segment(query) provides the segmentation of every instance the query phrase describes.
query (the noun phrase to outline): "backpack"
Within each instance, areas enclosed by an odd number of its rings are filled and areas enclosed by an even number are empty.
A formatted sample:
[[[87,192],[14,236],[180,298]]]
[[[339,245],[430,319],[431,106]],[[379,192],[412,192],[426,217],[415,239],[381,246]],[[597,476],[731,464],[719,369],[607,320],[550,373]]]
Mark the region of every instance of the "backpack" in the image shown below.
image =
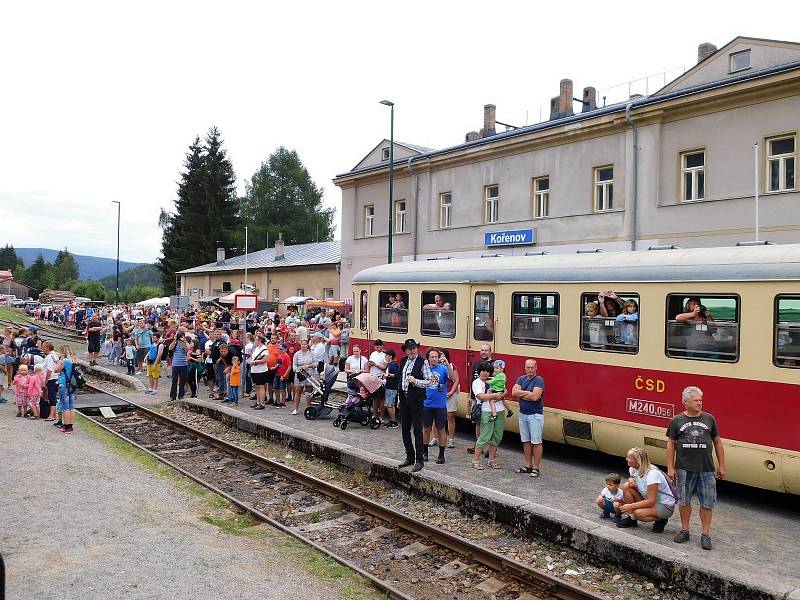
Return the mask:
[[[69,390],[74,391],[81,388],[85,385],[86,381],[85,377],[79,365],[73,362],[70,376],[65,376],[67,385]]]
[[[665,480],[670,491],[670,494],[673,498],[677,504],[679,500],[679,496],[678,489],[675,482],[668,476],[662,471],[658,469],[660,474]]]
[[[148,352],[147,360],[148,364],[154,364],[158,355],[158,351],[160,344],[152,344]]]

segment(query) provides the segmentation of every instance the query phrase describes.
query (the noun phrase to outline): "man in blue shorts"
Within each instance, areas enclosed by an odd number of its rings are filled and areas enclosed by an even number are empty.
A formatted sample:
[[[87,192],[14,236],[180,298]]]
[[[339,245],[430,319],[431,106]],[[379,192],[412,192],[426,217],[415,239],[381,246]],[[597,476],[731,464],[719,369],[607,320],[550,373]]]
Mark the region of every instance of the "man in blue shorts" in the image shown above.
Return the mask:
[[[667,459],[668,475],[677,485],[679,510],[681,521],[681,530],[674,538],[675,543],[684,543],[690,539],[689,522],[692,511],[691,501],[693,496],[697,494],[700,505],[701,537],[701,547],[706,550],[712,550],[710,531],[712,519],[712,511],[716,501],[716,478],[723,478],[726,473],[724,451],[715,418],[710,414],[702,411],[702,392],[698,387],[690,386],[683,390],[681,398],[686,411],[672,418],[667,430]],[[716,453],[718,465],[715,469],[712,453],[712,446]]]
[[[529,358],[525,363],[525,374],[519,377],[512,389],[512,397],[518,401],[520,410],[519,419],[519,428],[525,459],[525,466],[518,468],[516,473],[526,473],[535,478],[539,476],[539,471],[543,453],[542,439],[543,425],[543,397],[545,385],[543,378],[537,374],[537,361]]]

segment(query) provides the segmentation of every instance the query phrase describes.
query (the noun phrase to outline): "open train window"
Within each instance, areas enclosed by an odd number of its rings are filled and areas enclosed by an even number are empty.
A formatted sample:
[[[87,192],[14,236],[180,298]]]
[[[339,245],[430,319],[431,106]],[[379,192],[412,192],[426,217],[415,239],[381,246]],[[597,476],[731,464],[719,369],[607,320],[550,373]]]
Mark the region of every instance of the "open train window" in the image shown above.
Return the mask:
[[[639,346],[639,323],[640,311],[638,294],[608,291],[582,294],[581,337],[580,347],[585,350],[636,353]]]
[[[512,316],[511,343],[554,347],[558,345],[559,295],[554,293],[528,292],[512,293]]]
[[[491,342],[494,338],[494,292],[480,291],[475,293],[474,300],[474,330],[473,334],[476,341],[484,341]]]
[[[421,334],[426,336],[443,337],[455,337],[456,327],[456,292],[423,291],[421,295],[422,315]]]
[[[360,314],[359,312],[360,320],[360,328],[363,332],[367,330],[368,320],[368,293],[366,290],[362,290],[360,294]]]
[[[667,295],[666,353],[668,357],[711,361],[734,362],[738,361],[739,351],[740,300],[737,295],[687,294],[671,294]]]
[[[408,293],[404,291],[384,291],[382,290],[378,292],[378,331],[398,333],[408,333]]]
[[[800,368],[800,296],[790,296],[775,296],[775,336],[773,356],[774,364],[779,367],[786,368]]]

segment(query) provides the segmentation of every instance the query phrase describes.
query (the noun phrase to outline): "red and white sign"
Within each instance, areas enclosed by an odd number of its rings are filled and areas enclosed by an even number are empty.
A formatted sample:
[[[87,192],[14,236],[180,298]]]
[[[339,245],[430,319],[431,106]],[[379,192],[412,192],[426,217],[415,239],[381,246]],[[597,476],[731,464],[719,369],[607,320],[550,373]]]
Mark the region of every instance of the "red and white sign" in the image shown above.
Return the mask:
[[[234,298],[234,310],[256,310],[258,303],[258,296],[255,294],[237,294]]]

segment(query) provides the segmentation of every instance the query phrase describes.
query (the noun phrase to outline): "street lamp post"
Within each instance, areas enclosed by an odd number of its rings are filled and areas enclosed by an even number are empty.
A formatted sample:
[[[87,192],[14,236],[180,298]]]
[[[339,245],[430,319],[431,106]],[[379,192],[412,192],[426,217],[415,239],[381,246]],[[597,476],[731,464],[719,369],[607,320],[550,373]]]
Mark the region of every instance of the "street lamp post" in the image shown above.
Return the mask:
[[[120,219],[121,205],[120,201],[113,201],[111,202],[117,204],[118,209],[117,238],[117,244],[116,267],[116,285],[115,304],[118,305],[119,303],[119,264],[120,242]]]
[[[388,208],[388,252],[387,262],[391,265],[393,252],[392,250],[393,234],[393,190],[394,168],[393,152],[394,148],[393,136],[394,120],[394,103],[388,100],[383,100],[379,103],[390,107],[390,137],[389,160],[389,185]]]

